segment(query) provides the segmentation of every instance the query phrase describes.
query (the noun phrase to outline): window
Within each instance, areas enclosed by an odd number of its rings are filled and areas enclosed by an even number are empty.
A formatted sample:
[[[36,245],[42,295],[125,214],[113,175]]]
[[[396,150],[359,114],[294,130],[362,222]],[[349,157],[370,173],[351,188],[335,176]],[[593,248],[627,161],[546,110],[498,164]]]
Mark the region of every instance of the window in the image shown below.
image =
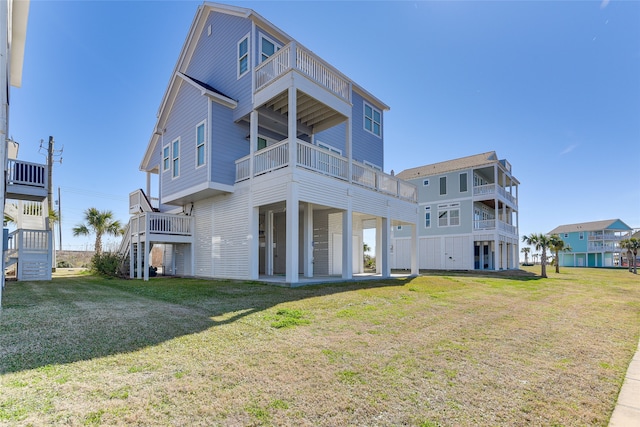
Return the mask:
[[[428,180],[430,179],[424,179],[423,182],[423,186],[429,186],[430,181]]]
[[[316,145],[321,148],[331,152],[335,154],[342,155],[342,150],[341,150],[330,145],[319,141],[316,141]]]
[[[460,206],[458,202],[453,204],[445,205],[438,205],[438,227],[460,226]]]
[[[368,132],[372,133],[377,136],[381,137],[381,111],[368,104],[365,101],[364,106],[364,127]]]
[[[579,235],[579,240],[583,240],[584,238],[584,232],[580,232]]]
[[[196,168],[205,164],[205,126],[203,122],[197,126],[196,131]]]
[[[179,148],[180,142],[178,138],[177,140],[173,141],[172,146],[172,166],[173,170],[172,175],[174,178],[179,176],[179,154],[180,146]]]
[[[564,238],[568,238],[568,233],[565,233],[564,236]]]
[[[445,177],[441,177],[439,178],[440,186],[440,195],[446,195],[447,193],[447,185],[446,180],[447,182],[446,175]]]
[[[271,56],[281,48],[281,46],[266,36],[260,33],[260,40],[261,58],[260,62],[263,62]]]
[[[382,168],[379,166],[368,161],[364,160],[363,159],[363,163],[367,166],[378,171],[382,171]]]
[[[430,228],[431,226],[431,214],[430,207],[425,207],[425,228]]]
[[[170,146],[168,145],[163,148],[163,172],[169,170],[170,168]]]
[[[460,182],[459,184],[460,188],[460,192],[467,192],[467,185],[468,187],[467,178],[467,173],[461,173],[459,176]]]
[[[244,75],[248,72],[249,68],[249,34],[242,39],[242,40],[238,42],[238,60],[237,69],[238,79]]]

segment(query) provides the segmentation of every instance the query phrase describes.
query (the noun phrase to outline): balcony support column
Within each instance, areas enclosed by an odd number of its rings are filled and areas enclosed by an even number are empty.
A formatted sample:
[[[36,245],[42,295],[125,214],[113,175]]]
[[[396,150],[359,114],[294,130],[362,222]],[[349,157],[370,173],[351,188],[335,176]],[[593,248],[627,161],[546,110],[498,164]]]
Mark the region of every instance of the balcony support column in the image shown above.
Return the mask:
[[[383,232],[382,231],[382,218],[377,216],[376,221],[376,247],[375,256],[376,260],[382,260],[383,256],[382,237]],[[382,274],[382,262],[376,262],[376,274]]]
[[[411,245],[411,275],[419,275],[419,250],[418,229],[418,225],[420,222],[420,216],[418,213],[417,216],[416,223],[412,226]]]
[[[352,146],[352,122],[351,117],[348,117],[345,124],[346,131],[345,138],[345,152],[348,162],[348,182],[352,182],[353,178],[352,167],[353,169]]]
[[[258,128],[259,120],[259,116],[257,110],[253,109],[250,114],[250,148],[249,175],[250,179],[253,179],[254,173],[254,155],[257,148]]]
[[[291,168],[295,168],[297,155],[296,156],[297,150],[297,92],[296,87],[292,86],[288,88],[288,129],[289,151],[288,153],[289,157],[289,164]],[[292,84],[294,83],[292,79]]]
[[[274,243],[273,229],[274,217],[274,212],[270,210],[266,212],[265,217],[265,231],[264,229],[265,237],[265,273],[268,277],[273,275],[274,251],[273,243]]]
[[[342,212],[342,279],[352,279],[353,275],[353,226],[351,201],[349,197],[347,209]]]
[[[304,203],[303,230],[303,243],[304,277],[308,278],[312,278],[314,274],[313,256],[314,252],[313,244],[313,205],[310,203]]]
[[[298,283],[299,265],[299,219],[298,182],[288,182],[287,186],[286,215],[286,282],[290,284]]]
[[[253,207],[252,198],[250,195],[249,197],[250,202],[249,207],[249,230],[247,242],[249,253],[249,280],[257,280],[259,277],[259,207]]]

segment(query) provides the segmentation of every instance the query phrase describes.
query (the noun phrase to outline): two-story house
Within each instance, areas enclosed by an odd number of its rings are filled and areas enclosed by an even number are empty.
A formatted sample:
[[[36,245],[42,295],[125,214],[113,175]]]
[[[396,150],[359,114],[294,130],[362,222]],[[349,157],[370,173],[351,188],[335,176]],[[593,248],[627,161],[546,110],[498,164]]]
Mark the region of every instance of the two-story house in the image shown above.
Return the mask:
[[[611,267],[620,265],[621,253],[619,242],[631,236],[633,229],[619,219],[606,220],[562,225],[555,228],[547,234],[557,234],[571,250],[558,253],[559,262],[560,266],[575,267]]]
[[[416,186],[384,173],[384,112],[390,107],[253,10],[206,2],[199,7],[161,103],[156,124],[139,168],[147,174],[146,191],[138,190],[130,194],[131,219],[122,250],[130,255],[130,275],[147,278],[149,262],[149,251],[153,244],[164,247],[163,273],[214,278],[277,280],[292,285],[331,275],[347,279],[363,271],[363,229],[375,229],[379,277],[390,276],[389,250],[392,225],[415,225],[417,214]],[[159,192],[149,199],[152,188]],[[418,241],[414,235],[413,255]],[[416,261],[411,271],[417,273]]]
[[[47,280],[51,278],[51,232],[46,229],[44,218],[49,215],[42,208],[42,203],[47,196],[47,169],[45,165],[17,160],[18,147],[16,143],[8,139],[10,95],[10,87],[20,87],[22,82],[22,72],[29,8],[30,4],[28,0],[8,0],[0,3],[0,20],[2,24],[0,34],[0,83],[3,88],[0,92],[0,163],[3,167],[4,175],[0,182],[0,209],[3,219],[11,218],[17,228],[9,234],[9,229],[4,229],[3,238],[0,247],[2,251],[2,271],[0,287],[0,295],[5,282],[5,267],[9,270],[13,270],[18,280]]]
[[[510,162],[500,159],[494,151],[414,168],[400,172],[397,177],[410,182],[418,188],[419,214],[417,232],[419,239],[419,268],[424,269],[490,270],[518,269],[518,180],[513,176]],[[401,225],[393,229],[391,268],[405,269],[410,267],[410,237],[413,231]]]

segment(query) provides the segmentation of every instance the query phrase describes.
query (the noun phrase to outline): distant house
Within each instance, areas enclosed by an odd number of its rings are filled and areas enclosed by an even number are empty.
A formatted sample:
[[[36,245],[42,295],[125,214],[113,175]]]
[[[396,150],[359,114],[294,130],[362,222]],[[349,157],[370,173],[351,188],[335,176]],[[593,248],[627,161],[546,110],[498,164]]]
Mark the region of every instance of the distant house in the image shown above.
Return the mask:
[[[417,233],[419,237],[419,268],[424,269],[494,270],[515,269],[519,267],[518,211],[518,191],[519,181],[513,176],[511,165],[507,160],[499,159],[495,151],[479,154],[410,169],[400,172],[397,177],[410,182],[418,188],[419,216]],[[395,268],[409,268],[411,259],[411,230],[401,225],[393,228],[391,265]]]
[[[136,190],[130,194],[131,218],[121,251],[130,257],[130,276],[147,278],[150,261],[150,247],[162,245],[164,252],[160,273],[215,278],[279,280],[290,285],[330,276],[347,279],[363,271],[363,230],[375,229],[376,239],[377,276],[390,276],[389,243],[392,225],[415,226],[417,203],[416,186],[384,172],[384,113],[389,106],[251,9],[206,2],[199,7],[161,103],[156,124],[139,168],[148,174],[146,191]],[[152,183],[158,194],[151,194]]]
[[[621,250],[619,244],[620,240],[631,237],[632,229],[620,219],[611,219],[607,220],[562,225],[551,230],[548,234],[556,234],[571,248],[570,252],[559,252],[559,262],[560,266],[577,267],[611,267],[620,265]]]

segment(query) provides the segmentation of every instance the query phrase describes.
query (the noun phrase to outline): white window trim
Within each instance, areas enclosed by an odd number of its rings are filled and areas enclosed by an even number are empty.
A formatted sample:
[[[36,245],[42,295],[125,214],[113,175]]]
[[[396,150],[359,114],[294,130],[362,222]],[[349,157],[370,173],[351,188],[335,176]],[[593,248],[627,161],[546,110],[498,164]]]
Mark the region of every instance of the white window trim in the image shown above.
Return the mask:
[[[207,160],[207,133],[206,120],[204,120],[197,124],[195,128],[195,168],[197,169],[206,166]],[[201,125],[204,128],[203,133],[204,137],[202,145],[204,146],[203,163],[198,166],[198,129]]]
[[[162,147],[162,173],[167,172],[171,170],[171,144],[168,144]],[[167,149],[168,155],[169,156],[165,157],[165,149]],[[167,167],[165,169],[165,158],[166,160]]]
[[[458,227],[461,225],[460,212],[460,203],[452,203],[450,204],[446,204],[438,205],[438,228],[454,227]],[[458,211],[457,219],[458,217],[458,224],[451,224],[451,211]],[[447,225],[440,225],[440,216],[442,212],[447,212]]]
[[[327,150],[332,153],[341,155],[342,156],[343,151],[329,144],[316,140],[315,142],[318,147]]]
[[[237,74],[237,78],[239,79],[249,73],[251,69],[251,44],[250,33],[248,33],[238,41],[236,49],[236,58]],[[242,57],[239,56],[240,48],[240,44],[245,40],[247,40],[247,54],[246,52],[247,60],[247,70],[241,73],[240,68],[240,64]]]
[[[264,39],[268,41],[274,45],[275,47],[274,56],[276,52],[278,52],[282,47],[282,45],[274,40],[270,37],[261,32],[259,32],[259,63],[261,63],[265,60],[262,59],[263,52],[262,51],[262,40]]]
[[[180,138],[178,137],[171,142],[171,157],[170,159],[171,163],[172,179],[174,179],[179,178],[180,174],[180,155],[181,147]],[[176,175],[174,166],[176,159],[178,163],[178,172]],[[176,156],[174,152],[174,148],[177,141],[178,149],[178,155]]]
[[[363,164],[364,164],[369,167],[378,171],[382,171],[382,168],[379,166],[368,161],[364,160],[363,159]]]
[[[363,129],[367,132],[379,138],[382,138],[383,129],[382,124],[382,111],[370,104],[365,101],[363,103]],[[379,122],[380,133],[379,135],[374,132],[373,129],[373,125],[374,121],[372,116],[371,118],[372,122],[372,130],[368,130],[366,127],[366,108],[367,106],[371,108],[372,110],[372,114],[375,110],[379,113],[380,117],[380,124]]]

